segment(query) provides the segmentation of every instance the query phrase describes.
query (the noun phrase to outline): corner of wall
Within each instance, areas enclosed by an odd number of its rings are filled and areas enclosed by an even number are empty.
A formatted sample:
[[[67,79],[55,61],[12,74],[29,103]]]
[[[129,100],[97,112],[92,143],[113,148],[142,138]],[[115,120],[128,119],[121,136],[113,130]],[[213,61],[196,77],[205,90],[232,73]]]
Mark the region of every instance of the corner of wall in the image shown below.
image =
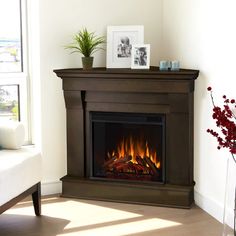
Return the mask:
[[[223,207],[220,203],[215,201],[216,200],[211,199],[195,190],[194,193],[195,204],[205,211],[220,222],[222,223],[223,221],[223,211],[224,211]]]

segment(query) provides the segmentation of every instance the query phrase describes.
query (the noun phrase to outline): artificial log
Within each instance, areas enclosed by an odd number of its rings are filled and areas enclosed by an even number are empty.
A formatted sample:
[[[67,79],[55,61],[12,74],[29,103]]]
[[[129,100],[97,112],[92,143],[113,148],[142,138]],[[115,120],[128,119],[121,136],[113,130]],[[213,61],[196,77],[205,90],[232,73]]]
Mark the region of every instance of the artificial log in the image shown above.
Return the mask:
[[[116,163],[112,166],[114,170],[120,170],[126,168],[128,165],[128,163],[123,162],[119,162],[117,163]]]
[[[135,169],[139,172],[144,172],[144,167],[143,166],[139,164],[135,164]]]
[[[127,164],[126,163],[122,163],[120,164],[119,164],[115,166],[113,166],[114,168],[114,172],[125,172],[123,171],[127,168]]]
[[[138,164],[135,164],[135,166],[138,172],[138,174],[150,174],[150,171],[148,167]]]
[[[134,166],[129,163],[119,163],[114,166],[114,170],[118,172],[124,172],[126,173],[135,172]]]
[[[137,163],[143,166],[146,166],[146,163],[141,156],[136,156],[136,159]]]
[[[106,167],[107,167],[114,162],[117,158],[116,156],[112,156],[114,157],[110,157],[112,158],[110,159],[103,164],[104,169]]]
[[[125,163],[130,161],[131,159],[132,161],[132,156],[131,155],[127,155],[129,156],[122,157],[114,161],[113,165],[114,163],[114,165],[118,163]]]
[[[154,176],[157,177],[159,176],[159,171],[155,165],[151,160],[150,158],[145,156],[144,159],[144,160],[148,165],[151,169],[151,171],[152,171]]]
[[[115,174],[121,173],[126,174],[124,173],[139,175],[150,175],[154,176],[151,178],[157,179],[159,176],[159,170],[149,157],[145,156],[143,159],[141,156],[136,156],[135,160],[136,158],[137,163],[134,163],[130,160],[132,160],[132,156],[131,155],[127,155],[123,157],[118,158],[115,154],[114,156],[110,157],[110,159],[105,162],[103,166],[108,172],[112,172]]]
[[[135,165],[136,173],[137,174],[143,174],[145,171],[145,167],[139,164],[137,164]]]

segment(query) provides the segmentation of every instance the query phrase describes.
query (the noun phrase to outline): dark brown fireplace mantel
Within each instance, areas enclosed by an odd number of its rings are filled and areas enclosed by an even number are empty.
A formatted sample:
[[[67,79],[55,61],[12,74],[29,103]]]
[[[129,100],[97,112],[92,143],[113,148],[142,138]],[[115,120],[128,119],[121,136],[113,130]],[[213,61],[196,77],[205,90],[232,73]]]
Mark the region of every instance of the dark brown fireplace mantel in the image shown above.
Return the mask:
[[[200,72],[196,70],[161,71],[156,67],[151,67],[149,70],[114,69],[96,68],[87,71],[79,69],[68,69],[54,70],[58,77],[62,77],[67,116],[67,175],[62,178],[63,186],[63,196],[103,200],[117,201],[180,207],[190,207],[194,200],[193,195],[194,180],[193,179],[193,116],[194,82]],[[165,182],[161,184],[159,183],[142,183],[94,179],[90,177],[91,159],[91,139],[90,112],[107,112],[160,114],[164,114],[166,118]]]

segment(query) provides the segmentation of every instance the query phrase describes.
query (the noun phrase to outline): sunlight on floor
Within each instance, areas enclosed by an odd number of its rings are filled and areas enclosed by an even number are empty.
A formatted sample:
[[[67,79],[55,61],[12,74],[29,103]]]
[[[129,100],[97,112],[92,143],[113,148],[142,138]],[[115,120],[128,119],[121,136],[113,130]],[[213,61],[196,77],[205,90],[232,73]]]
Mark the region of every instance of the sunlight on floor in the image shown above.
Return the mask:
[[[136,221],[134,218],[134,222],[127,223],[121,224],[117,224],[109,226],[104,227],[100,227],[91,229],[78,231],[76,233],[76,229],[74,232],[67,233],[66,230],[60,235],[67,236],[75,236],[79,234],[81,236],[89,236],[93,235],[100,236],[106,236],[110,235],[115,236],[119,236],[139,233],[154,230],[172,227],[175,226],[181,225],[182,224],[176,222],[165,220],[154,218],[152,219],[151,219]]]
[[[143,219],[141,214],[136,214],[131,212],[119,210],[115,209],[82,202],[77,202],[75,205],[75,202],[71,200],[66,201],[63,205],[58,202],[47,202],[45,199],[42,208],[43,215],[63,219],[70,219],[70,222],[66,226],[63,231],[60,235],[64,235],[68,236],[75,235],[88,236],[95,235],[110,235],[115,236],[132,234],[146,231],[159,229],[169,227],[180,225],[180,223],[175,222],[156,218],[148,219]],[[24,204],[19,205],[19,207],[11,209],[6,214],[33,215],[32,206],[24,206]],[[68,211],[69,208],[72,211]]]
[[[67,219],[68,223],[65,227],[63,231],[57,235],[73,236],[71,235],[89,236],[93,235],[100,236],[98,235],[104,236],[108,235],[117,236],[133,234],[148,231],[155,230],[181,225],[181,223],[176,222],[157,218],[153,218],[149,219],[145,218],[142,214],[138,214],[123,210],[116,209],[83,202],[76,202],[72,200],[68,200],[62,204],[54,198],[49,200],[45,199],[43,201],[42,209],[42,213],[44,216],[51,217],[59,219]],[[33,216],[32,205],[27,202],[19,204],[16,208],[9,209],[6,214],[12,215],[14,214],[28,216]]]
[[[73,211],[69,212],[67,212],[66,218],[72,217],[74,219],[79,219],[75,221],[71,221],[66,227],[67,228],[86,226],[90,225],[99,224],[115,221],[122,220],[132,219],[140,216],[141,215],[125,211],[95,205],[86,203],[83,203],[79,202],[75,207],[75,203],[73,201],[69,201],[63,206],[65,206],[65,210],[69,208],[73,209]],[[55,216],[59,217],[60,211],[62,214],[60,215],[61,217],[65,216],[65,212],[63,209],[59,209],[55,205]],[[49,213],[53,210],[49,209]],[[89,223],[88,221],[89,218]]]
[[[76,203],[73,201],[67,201],[62,205],[58,202],[47,204],[43,204],[42,209],[42,214],[47,216],[59,218],[74,219],[78,219],[78,221],[71,221],[67,227],[68,228],[74,227],[76,225],[77,227],[80,226],[90,225],[104,223],[112,221],[123,220],[142,216],[141,215],[125,211],[118,210],[95,205],[81,202]],[[31,215],[33,214],[32,209],[32,205],[27,207],[17,208],[10,209],[6,214],[12,214]],[[68,209],[73,209],[69,212]],[[89,223],[88,221],[89,218]]]
[[[50,196],[42,198],[42,217],[36,217],[34,213],[32,202],[30,197],[21,202],[1,215],[0,228],[0,235],[9,236],[22,235],[33,236],[158,236],[190,236],[220,236],[222,233],[222,225],[196,206],[191,209],[182,209],[159,207],[150,206],[135,204],[129,204],[101,201],[88,200],[68,198],[63,198],[59,196]]]

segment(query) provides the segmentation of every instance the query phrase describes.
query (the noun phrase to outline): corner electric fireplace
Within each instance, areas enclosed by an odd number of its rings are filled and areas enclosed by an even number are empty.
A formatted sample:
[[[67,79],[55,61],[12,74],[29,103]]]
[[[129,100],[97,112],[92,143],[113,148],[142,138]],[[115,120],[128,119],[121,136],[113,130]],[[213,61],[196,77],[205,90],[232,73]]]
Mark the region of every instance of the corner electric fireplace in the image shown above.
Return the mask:
[[[114,69],[97,68],[90,70],[72,69],[54,70],[56,74],[62,78],[67,115],[67,175],[62,178],[63,196],[91,199],[126,202],[187,208],[191,206],[194,200],[193,191],[194,186],[193,173],[193,114],[194,82],[199,72],[195,70],[161,71],[156,67],[152,67],[148,70]]]

